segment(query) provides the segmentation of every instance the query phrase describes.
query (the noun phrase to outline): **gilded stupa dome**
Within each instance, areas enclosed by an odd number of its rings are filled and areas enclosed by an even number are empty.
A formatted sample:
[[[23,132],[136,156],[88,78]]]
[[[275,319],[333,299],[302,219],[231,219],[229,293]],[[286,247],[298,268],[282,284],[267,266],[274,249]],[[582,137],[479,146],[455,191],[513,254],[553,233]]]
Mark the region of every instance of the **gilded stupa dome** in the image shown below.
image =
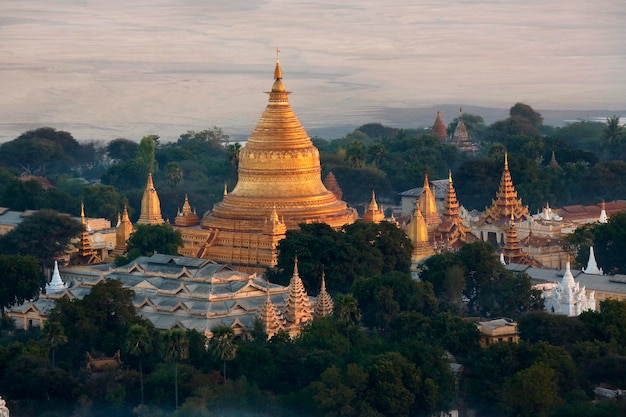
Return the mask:
[[[321,179],[321,170],[319,153],[294,113],[288,101],[288,94],[282,80],[282,70],[277,59],[274,74],[275,81],[269,94],[269,102],[239,156],[238,182],[232,191],[224,195],[223,201],[214,205],[213,210],[207,213],[202,220],[202,228],[209,229],[248,232],[261,231],[266,221],[275,210],[288,229],[298,228],[299,223],[324,222],[336,229],[357,219],[357,213],[325,187]]]

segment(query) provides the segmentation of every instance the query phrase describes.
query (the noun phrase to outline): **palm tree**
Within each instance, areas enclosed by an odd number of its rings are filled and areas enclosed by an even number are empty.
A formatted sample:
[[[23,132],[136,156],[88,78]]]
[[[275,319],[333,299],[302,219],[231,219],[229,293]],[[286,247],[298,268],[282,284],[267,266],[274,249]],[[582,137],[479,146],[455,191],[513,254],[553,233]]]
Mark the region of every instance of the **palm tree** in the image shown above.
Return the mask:
[[[334,308],[333,315],[339,324],[345,326],[348,345],[348,350],[349,352],[350,344],[349,333],[351,328],[357,325],[361,319],[361,313],[356,298],[350,294],[338,296]]]
[[[140,383],[141,397],[141,405],[144,406],[144,385],[143,381],[142,358],[143,354],[151,351],[152,347],[149,340],[149,333],[147,328],[139,324],[132,324],[128,330],[127,335],[125,348],[127,353],[138,358],[139,362]]]
[[[604,131],[604,136],[609,145],[612,145],[616,143],[621,135],[623,134],[624,130],[623,126],[620,123],[620,117],[615,115],[607,118],[607,124]]]
[[[222,361],[223,363],[223,368],[224,380],[226,380],[226,362],[235,359],[238,346],[234,342],[234,331],[230,326],[220,325],[211,330],[213,336],[209,343],[209,348],[211,349],[213,357]]]
[[[174,361],[175,369],[175,405],[177,410],[179,403],[178,396],[178,379],[177,375],[178,361],[187,359],[189,356],[189,341],[187,333],[183,329],[177,328],[169,330],[165,337],[166,353],[166,359]]]
[[[64,332],[62,325],[57,321],[47,321],[44,326],[42,336],[46,344],[50,349],[52,353],[52,364],[53,368],[56,366],[55,361],[55,356],[56,348],[61,345],[67,343],[68,339]]]

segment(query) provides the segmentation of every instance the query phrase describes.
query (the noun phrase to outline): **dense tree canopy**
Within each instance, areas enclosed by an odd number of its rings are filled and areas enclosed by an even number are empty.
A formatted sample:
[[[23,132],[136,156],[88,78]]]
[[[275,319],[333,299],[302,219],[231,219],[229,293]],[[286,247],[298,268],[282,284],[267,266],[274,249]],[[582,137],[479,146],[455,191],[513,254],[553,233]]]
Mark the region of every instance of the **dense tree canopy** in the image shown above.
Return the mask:
[[[26,300],[31,299],[38,295],[42,285],[42,279],[37,261],[33,256],[7,255],[0,255],[0,295],[0,305],[2,315],[4,318],[5,309],[22,303]]]
[[[178,249],[183,246],[182,238],[180,231],[174,229],[169,224],[153,225],[146,225],[140,224],[136,226],[135,230],[130,237],[127,244],[127,254],[116,259],[117,265],[123,265],[128,263],[141,256],[150,256],[155,253],[174,255],[178,255]]]

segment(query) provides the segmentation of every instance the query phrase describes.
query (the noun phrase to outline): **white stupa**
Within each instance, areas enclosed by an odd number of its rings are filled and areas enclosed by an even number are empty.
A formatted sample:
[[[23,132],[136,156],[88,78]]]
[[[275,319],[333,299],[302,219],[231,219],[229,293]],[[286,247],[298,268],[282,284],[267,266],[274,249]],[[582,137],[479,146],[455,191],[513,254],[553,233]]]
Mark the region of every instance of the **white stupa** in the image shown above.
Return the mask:
[[[583,272],[587,274],[598,275],[603,275],[603,271],[601,267],[600,269],[598,266],[595,258],[593,246],[591,246],[590,249],[590,253],[588,262],[586,268],[582,268]]]
[[[51,281],[47,284],[45,288],[46,290],[46,294],[49,294],[62,291],[66,289],[69,285],[62,281],[59,271],[57,262],[55,259],[54,269]]]

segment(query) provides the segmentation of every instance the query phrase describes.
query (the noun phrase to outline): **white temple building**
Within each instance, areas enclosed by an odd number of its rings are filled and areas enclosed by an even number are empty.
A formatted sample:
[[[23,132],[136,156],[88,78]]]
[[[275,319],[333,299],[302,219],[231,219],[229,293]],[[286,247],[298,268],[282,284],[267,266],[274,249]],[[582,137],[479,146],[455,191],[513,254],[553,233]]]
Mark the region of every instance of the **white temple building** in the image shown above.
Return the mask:
[[[566,264],[566,268],[562,280],[549,292],[545,290],[542,294],[545,300],[545,310],[553,314],[560,314],[570,316],[578,316],[585,310],[596,311],[596,305],[595,294],[592,290],[589,294],[586,294],[584,285],[582,288],[574,280],[570,267],[569,259]]]

